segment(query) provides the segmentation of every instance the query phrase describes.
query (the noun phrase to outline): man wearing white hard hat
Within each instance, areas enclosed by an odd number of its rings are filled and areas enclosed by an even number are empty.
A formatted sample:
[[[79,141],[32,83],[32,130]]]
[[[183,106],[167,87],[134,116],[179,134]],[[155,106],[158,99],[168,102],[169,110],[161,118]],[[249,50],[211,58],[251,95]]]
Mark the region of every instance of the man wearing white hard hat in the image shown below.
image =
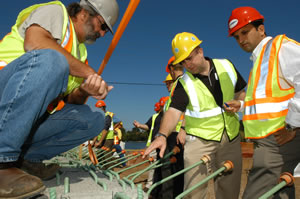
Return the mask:
[[[95,71],[87,62],[87,51],[85,45],[93,43],[109,31],[113,33],[113,27],[118,19],[119,9],[116,0],[82,0],[77,3],[73,3],[66,7],[59,0],[31,6],[20,12],[10,34],[7,34],[0,43],[0,79],[1,83],[0,96],[0,198],[19,198],[32,197],[43,191],[45,187],[41,179],[45,180],[54,176],[59,167],[55,165],[46,166],[42,162],[70,149],[94,137],[104,128],[104,113],[99,109],[84,104],[89,95],[99,100],[104,99],[112,88]]]

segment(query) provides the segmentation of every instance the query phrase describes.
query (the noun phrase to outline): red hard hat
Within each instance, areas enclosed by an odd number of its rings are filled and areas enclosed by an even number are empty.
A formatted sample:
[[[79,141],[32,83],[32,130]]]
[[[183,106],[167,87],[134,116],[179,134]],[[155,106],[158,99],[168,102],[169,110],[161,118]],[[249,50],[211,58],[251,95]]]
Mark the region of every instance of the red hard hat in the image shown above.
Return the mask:
[[[229,36],[232,36],[233,33],[241,28],[254,21],[262,19],[263,21],[264,19],[264,18],[255,8],[249,7],[240,7],[233,10],[230,17],[228,21],[228,28]]]
[[[164,96],[166,97],[161,97],[159,101],[160,102],[160,106],[163,107],[168,100],[169,98],[169,96]]]
[[[172,56],[169,60],[167,65],[166,68],[166,72],[169,73],[170,73],[169,67],[170,63],[171,65],[175,59],[175,56]]]
[[[106,107],[106,105],[104,101],[102,100],[100,100],[96,102],[95,107],[101,108],[102,107]]]
[[[156,104],[155,102],[154,109],[156,112],[160,110],[160,102],[157,102]]]

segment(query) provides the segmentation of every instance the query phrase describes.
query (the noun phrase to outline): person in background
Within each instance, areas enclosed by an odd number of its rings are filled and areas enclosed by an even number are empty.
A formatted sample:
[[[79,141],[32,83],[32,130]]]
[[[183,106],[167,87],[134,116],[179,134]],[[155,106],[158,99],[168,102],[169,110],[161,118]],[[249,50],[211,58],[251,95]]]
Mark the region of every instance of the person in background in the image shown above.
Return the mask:
[[[156,103],[155,102],[154,108],[155,114],[153,114],[145,124],[141,124],[141,123],[135,120],[134,119],[133,125],[137,128],[142,129],[146,131],[149,131],[149,133],[146,145],[148,147],[154,139],[155,136],[158,131],[161,119],[163,112],[163,108],[160,103],[160,101]],[[146,185],[144,190],[145,192],[148,191],[148,190],[154,182],[154,180],[155,170],[153,169],[148,172],[148,176]],[[150,158],[153,158],[154,161],[158,160],[157,159],[157,153],[156,151],[152,151],[149,155]],[[155,198],[154,195],[155,197],[158,193],[159,192],[158,189],[152,190],[151,197]]]
[[[240,7],[232,10],[228,23],[229,36],[233,37],[244,52],[251,53],[251,59],[253,62],[253,67],[250,74],[245,101],[232,101],[228,102],[228,111],[236,112],[240,109],[244,109],[243,120],[246,138],[251,140],[254,144],[253,166],[249,173],[246,187],[243,196],[244,199],[249,199],[258,198],[277,184],[281,173],[286,172],[293,174],[294,169],[300,160],[300,150],[299,146],[300,140],[300,85],[300,44],[284,35],[284,34],[273,37],[266,35],[264,23],[264,17],[254,7]],[[285,187],[274,194],[274,198],[289,199],[295,198],[295,190],[294,185]]]
[[[98,100],[94,106],[103,110],[105,114],[105,124],[103,129],[100,134],[95,137],[93,141],[93,146],[99,148],[100,148],[103,146],[109,149],[110,150],[112,150],[114,143],[114,131],[116,126],[115,125],[121,122],[118,118],[115,117],[115,114],[106,110],[106,103],[102,100]]]
[[[122,121],[114,125],[114,143],[113,148],[117,149],[116,150],[116,153],[118,153],[120,158],[121,158],[120,161],[126,160],[124,158],[125,154],[122,152],[124,152],[122,146],[121,148],[120,143],[122,139],[122,133],[121,128],[123,128],[123,124]],[[126,166],[126,162],[124,162],[123,164],[122,162],[122,167],[125,167]]]
[[[19,14],[11,33],[7,34],[0,42],[0,132],[0,198],[16,198],[33,197],[43,191],[45,187],[39,176],[46,179],[56,174],[56,170],[43,164],[42,161],[53,157],[77,146],[97,135],[104,125],[104,115],[102,111],[84,104],[88,97],[91,96],[99,100],[104,99],[112,88],[95,71],[87,62],[87,52],[85,44],[92,44],[99,38],[105,36],[107,32],[112,32],[119,15],[119,8],[116,0],[83,0],[69,4],[67,8],[59,1],[55,1],[34,5],[25,9]],[[26,173],[22,170],[26,166]]]
[[[171,103],[168,109],[164,114],[160,127],[155,139],[145,152],[144,157],[150,153],[154,149],[160,149],[160,157],[162,157],[167,145],[167,138],[176,126],[182,114],[184,114],[186,137],[184,148],[184,168],[188,167],[196,163],[205,155],[210,156],[212,161],[207,165],[201,165],[186,172],[184,178],[184,189],[186,190],[193,186],[205,178],[211,172],[219,168],[225,161],[230,160],[234,165],[234,170],[226,175],[220,175],[214,179],[215,189],[215,196],[219,199],[237,199],[239,195],[241,178],[242,162],[239,129],[239,119],[237,114],[233,114],[225,111],[223,107],[224,103],[233,99],[244,100],[246,83],[234,66],[228,59],[213,59],[204,56],[204,49],[199,45],[203,42],[197,38],[193,33],[183,32],[177,34],[172,41],[172,50],[175,60],[171,63],[174,65],[178,64],[183,65],[186,71],[182,78],[179,79],[171,99]],[[186,198],[205,198],[207,191],[207,184],[205,184],[190,193]]]
[[[163,84],[164,82],[167,88],[168,92],[170,92],[174,82],[174,80],[173,80],[171,75],[169,73],[166,77],[166,78],[163,82]]]

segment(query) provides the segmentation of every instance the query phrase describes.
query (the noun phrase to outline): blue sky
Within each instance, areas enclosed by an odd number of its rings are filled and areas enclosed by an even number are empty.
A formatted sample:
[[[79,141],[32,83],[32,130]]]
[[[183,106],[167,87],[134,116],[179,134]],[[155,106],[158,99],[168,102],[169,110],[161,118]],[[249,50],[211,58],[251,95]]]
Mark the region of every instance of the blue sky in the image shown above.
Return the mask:
[[[232,9],[241,6],[251,6],[256,8],[265,18],[265,26],[267,35],[274,36],[278,34],[285,34],[289,37],[299,42],[300,40],[300,0],[294,0],[277,1],[267,0],[191,0],[141,0],[139,5],[102,74],[103,78],[108,82],[135,83],[139,83],[142,85],[112,84],[114,88],[105,99],[108,110],[114,112],[118,118],[122,120],[126,129],[131,131],[133,120],[137,120],[142,123],[146,122],[154,112],[154,104],[163,96],[169,95],[166,88],[162,82],[166,76],[165,67],[169,59],[172,55],[171,46],[171,41],[176,34],[182,32],[191,32],[198,36],[204,42],[200,45],[204,48],[204,55],[213,58],[227,58],[231,60],[247,82],[251,64],[249,58],[250,54],[244,52],[239,47],[233,38],[227,37],[227,22]],[[48,1],[36,0],[11,0],[1,2],[0,39],[9,32],[12,25],[14,25],[17,15],[23,8],[36,3],[42,3]],[[88,46],[89,60],[90,66],[91,64],[97,71],[112,39],[112,35],[108,34],[103,38],[99,39],[94,45]],[[129,0],[117,0],[120,7],[120,17],[114,29],[115,31],[127,7]],[[96,103],[95,99],[89,97],[88,104],[93,105]],[[61,0],[66,5],[74,1],[72,0]],[[142,84],[155,84],[153,85],[144,85]]]

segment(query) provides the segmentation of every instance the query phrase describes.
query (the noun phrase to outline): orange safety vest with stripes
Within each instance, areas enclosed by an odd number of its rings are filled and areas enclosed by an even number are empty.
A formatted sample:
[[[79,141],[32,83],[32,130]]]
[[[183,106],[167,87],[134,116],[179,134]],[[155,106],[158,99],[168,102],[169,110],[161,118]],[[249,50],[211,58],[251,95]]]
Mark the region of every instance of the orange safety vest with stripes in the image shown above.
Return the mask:
[[[295,42],[284,35],[279,35],[272,39],[265,44],[253,67],[252,71],[249,78],[248,87],[245,100],[245,108],[243,120],[245,131],[245,137],[249,139],[259,139],[264,138],[285,127],[285,119],[288,112],[288,103],[295,93],[293,87],[291,87],[284,89],[280,86],[279,79],[279,69],[278,56],[282,43],[283,39]]]
[[[87,51],[85,45],[82,43],[78,44],[78,42],[72,21],[69,17],[66,9],[64,5],[59,1],[54,1],[46,3],[40,4],[36,4],[25,9],[21,11],[17,18],[16,23],[12,28],[12,31],[5,36],[0,42],[0,70],[8,64],[25,53],[24,46],[24,40],[19,33],[18,28],[27,18],[34,10],[41,6],[50,5],[56,4],[61,6],[63,10],[64,16],[64,21],[62,31],[61,46],[76,58],[83,62],[87,64]],[[63,95],[65,96],[72,92],[76,88],[78,88],[83,81],[83,78],[75,77],[70,75],[68,81],[68,85],[67,90]],[[62,109],[64,106],[64,102],[60,101],[57,105],[50,104],[48,108],[48,112],[53,113],[58,110]]]

